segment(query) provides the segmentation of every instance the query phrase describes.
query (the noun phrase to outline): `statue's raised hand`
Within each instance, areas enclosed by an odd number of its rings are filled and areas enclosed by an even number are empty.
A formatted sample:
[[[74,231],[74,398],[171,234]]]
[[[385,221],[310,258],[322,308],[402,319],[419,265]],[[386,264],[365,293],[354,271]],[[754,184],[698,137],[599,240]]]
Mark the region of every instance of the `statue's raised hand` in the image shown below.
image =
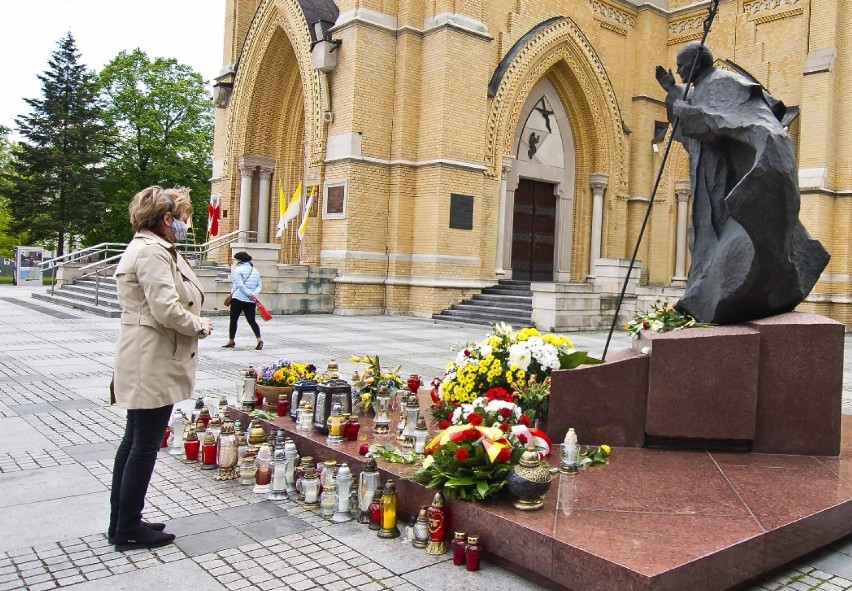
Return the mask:
[[[663,89],[667,92],[676,87],[676,82],[673,74],[671,70],[666,70],[662,65],[658,65],[655,72],[656,78]]]

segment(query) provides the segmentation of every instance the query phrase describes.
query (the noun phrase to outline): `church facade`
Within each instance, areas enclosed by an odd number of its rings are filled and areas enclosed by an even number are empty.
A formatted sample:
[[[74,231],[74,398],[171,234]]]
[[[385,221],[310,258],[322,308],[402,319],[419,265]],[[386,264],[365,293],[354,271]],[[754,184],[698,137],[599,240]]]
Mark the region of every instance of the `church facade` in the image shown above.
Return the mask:
[[[289,264],[334,269],[334,311],[345,314],[399,313],[429,316],[502,279],[532,281],[535,323],[546,330],[607,327],[641,228],[668,136],[663,92],[653,74],[657,63],[673,68],[678,49],[701,36],[710,1],[653,0],[227,0],[223,70],[215,85],[217,107],[212,190],[221,200],[220,232],[243,231],[256,252],[266,252],[284,275]],[[842,80],[852,78],[850,55],[852,8],[843,0],[723,0],[707,41],[719,67],[735,70],[759,82],[789,107],[784,123],[797,147],[803,223],[833,257],[807,301],[799,307],[852,324],[852,112],[852,100]],[[628,311],[659,297],[675,301],[686,280],[691,199],[687,155],[675,144],[662,175],[628,288]],[[277,238],[282,192],[287,203],[301,182],[300,213]]]

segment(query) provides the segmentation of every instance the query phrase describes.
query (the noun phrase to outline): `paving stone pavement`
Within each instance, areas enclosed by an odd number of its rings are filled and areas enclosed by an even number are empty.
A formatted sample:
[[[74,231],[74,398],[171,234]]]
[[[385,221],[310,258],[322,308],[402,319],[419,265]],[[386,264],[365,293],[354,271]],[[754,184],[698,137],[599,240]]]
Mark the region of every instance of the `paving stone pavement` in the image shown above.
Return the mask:
[[[524,591],[541,589],[488,562],[475,574],[453,567],[448,556],[432,557],[398,540],[379,540],[354,523],[333,524],[289,501],[273,503],[233,482],[217,482],[196,468],[162,452],[147,496],[146,519],[166,522],[178,538],[175,544],[151,551],[115,552],[104,537],[113,454],[123,428],[123,412],[106,403],[119,322],[47,304],[29,307],[31,289],[0,285],[0,343],[0,533],[0,591],[19,589],[37,591],[61,588],[82,591],[173,587],[211,590],[440,591],[445,589],[494,588]],[[482,339],[486,327],[437,325],[426,320],[403,317],[357,317],[312,315],[280,317],[262,325],[266,347],[256,352],[247,326],[241,325],[235,350],[222,350],[228,319],[214,318],[214,336],[202,342],[195,395],[236,397],[238,368],[282,357],[316,360],[337,359],[344,375],[355,369],[348,361],[350,354],[378,354],[388,363],[425,376],[439,375],[452,354],[451,347]],[[764,578],[748,591],[806,590],[852,591],[852,536]],[[852,414],[852,338],[845,342],[843,413]],[[600,354],[605,343],[604,333],[572,333],[576,347]],[[627,346],[627,338],[617,334],[613,348]]]

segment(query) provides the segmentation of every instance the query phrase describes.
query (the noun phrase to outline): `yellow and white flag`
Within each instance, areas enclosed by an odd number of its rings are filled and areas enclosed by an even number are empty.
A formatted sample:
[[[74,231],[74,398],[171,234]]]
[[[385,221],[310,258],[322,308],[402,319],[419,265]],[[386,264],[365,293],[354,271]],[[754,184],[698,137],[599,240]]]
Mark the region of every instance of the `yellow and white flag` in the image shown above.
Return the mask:
[[[316,190],[316,185],[311,190],[306,206],[304,215],[298,230],[298,237],[300,241],[304,239],[305,234],[308,221],[312,204],[315,196]]]
[[[281,183],[281,179],[279,177],[279,220],[277,226],[276,238],[280,238],[286,229],[288,222],[298,215],[302,188],[301,180],[295,190],[289,205],[286,205],[286,200]]]

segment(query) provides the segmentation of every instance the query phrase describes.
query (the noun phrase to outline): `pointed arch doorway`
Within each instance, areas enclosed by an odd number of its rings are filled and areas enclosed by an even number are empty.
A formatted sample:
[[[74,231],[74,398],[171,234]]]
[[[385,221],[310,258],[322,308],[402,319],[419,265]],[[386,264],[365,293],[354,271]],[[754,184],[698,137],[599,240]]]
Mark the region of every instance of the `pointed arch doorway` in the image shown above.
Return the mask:
[[[550,82],[544,77],[531,90],[523,108],[516,129],[513,157],[509,163],[506,189],[504,247],[503,260],[510,262],[505,274],[513,280],[543,282],[570,282],[574,215],[575,151],[573,137],[569,121],[558,94]]]

